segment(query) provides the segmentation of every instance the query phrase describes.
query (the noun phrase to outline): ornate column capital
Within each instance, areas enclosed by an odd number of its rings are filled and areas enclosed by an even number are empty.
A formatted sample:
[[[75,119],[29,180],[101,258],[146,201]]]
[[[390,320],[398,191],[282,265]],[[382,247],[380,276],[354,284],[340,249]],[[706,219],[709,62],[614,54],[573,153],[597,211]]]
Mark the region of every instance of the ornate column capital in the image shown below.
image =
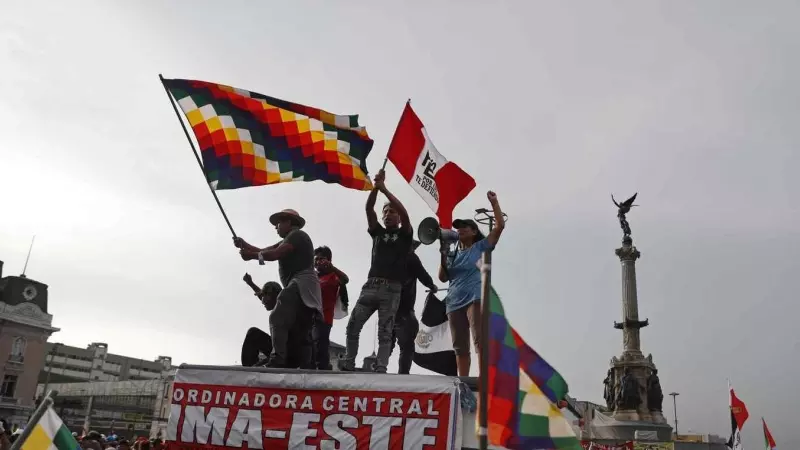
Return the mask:
[[[638,259],[641,255],[641,254],[636,247],[630,244],[627,245],[623,244],[623,246],[615,250],[615,254],[619,257],[621,261],[634,261]]]

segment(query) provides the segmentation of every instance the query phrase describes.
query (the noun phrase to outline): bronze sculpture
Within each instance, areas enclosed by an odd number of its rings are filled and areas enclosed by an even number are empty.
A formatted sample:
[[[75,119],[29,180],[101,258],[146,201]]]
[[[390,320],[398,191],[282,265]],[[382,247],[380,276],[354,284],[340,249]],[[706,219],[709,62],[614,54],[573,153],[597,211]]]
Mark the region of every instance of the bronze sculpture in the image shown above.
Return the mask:
[[[625,237],[629,237],[631,234],[631,230],[628,222],[626,218],[626,213],[630,212],[631,208],[638,205],[633,204],[638,194],[636,192],[633,196],[621,203],[618,203],[614,198],[613,194],[611,195],[613,203],[618,207],[618,212],[617,216],[618,218]]]
[[[653,369],[647,381],[647,390],[648,408],[652,411],[662,411],[662,405],[664,396],[661,387],[657,369]]]
[[[615,382],[613,373],[613,369],[609,369],[606,377],[603,382],[604,384],[604,397],[607,407],[609,411],[613,411],[615,408],[614,401],[615,403]]]
[[[617,394],[617,408],[623,410],[634,410],[638,408],[641,403],[640,386],[638,382],[626,367],[620,381],[620,387]]]

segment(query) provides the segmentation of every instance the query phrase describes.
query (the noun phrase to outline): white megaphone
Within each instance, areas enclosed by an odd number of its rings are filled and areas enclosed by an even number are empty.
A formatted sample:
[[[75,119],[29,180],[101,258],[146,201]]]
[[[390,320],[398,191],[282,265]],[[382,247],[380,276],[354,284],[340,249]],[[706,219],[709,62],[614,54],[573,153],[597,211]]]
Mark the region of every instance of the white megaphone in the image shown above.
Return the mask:
[[[450,229],[441,228],[438,220],[434,217],[428,217],[419,224],[417,232],[419,240],[422,244],[429,245],[440,239],[445,243],[449,243],[457,241],[459,237],[457,231]]]

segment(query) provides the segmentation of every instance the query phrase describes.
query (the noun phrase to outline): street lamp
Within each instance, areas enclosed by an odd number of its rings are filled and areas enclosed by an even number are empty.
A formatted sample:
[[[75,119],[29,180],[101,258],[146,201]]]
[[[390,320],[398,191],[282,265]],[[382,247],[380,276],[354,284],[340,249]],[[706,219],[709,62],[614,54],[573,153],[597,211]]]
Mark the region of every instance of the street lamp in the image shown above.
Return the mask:
[[[672,396],[673,400],[674,418],[675,428],[675,432],[676,438],[678,435],[678,421],[677,416],[676,397],[681,394],[674,392],[673,392],[668,395]]]

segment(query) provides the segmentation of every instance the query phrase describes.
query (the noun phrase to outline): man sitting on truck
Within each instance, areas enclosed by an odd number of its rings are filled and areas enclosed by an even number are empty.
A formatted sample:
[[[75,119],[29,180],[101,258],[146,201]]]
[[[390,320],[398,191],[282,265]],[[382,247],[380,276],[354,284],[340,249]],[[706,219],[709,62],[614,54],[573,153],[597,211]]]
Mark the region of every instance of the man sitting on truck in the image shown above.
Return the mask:
[[[248,367],[266,364],[273,348],[271,336],[259,328],[251,327],[246,334],[241,351],[241,365]],[[311,349],[311,338],[307,334],[308,325],[297,322],[289,334],[290,348],[299,350],[290,352],[287,364],[287,368],[309,368],[311,363],[303,361],[304,357],[310,361]],[[246,284],[252,288],[255,296],[260,299],[267,311],[272,311],[275,307],[278,295],[282,289],[279,283],[272,281],[265,283],[263,288],[259,288],[253,281],[251,276],[246,273],[243,278]],[[260,354],[264,354],[267,358],[261,359]]]
[[[286,209],[270,216],[269,220],[283,240],[277,244],[261,249],[250,244],[239,237],[234,237],[234,245],[239,248],[242,259],[246,261],[258,259],[261,264],[265,261],[278,261],[280,278],[284,289],[278,294],[275,308],[270,317],[270,327],[273,349],[266,367],[284,368],[288,366],[289,352],[301,350],[290,346],[289,333],[297,324],[305,329],[304,336],[309,333],[314,314],[322,312],[321,294],[319,280],[314,269],[314,248],[311,239],[302,229],[306,222],[295,210]],[[303,355],[304,366],[310,367],[310,356]]]
[[[419,329],[419,325],[414,308],[416,297],[416,284],[418,280],[434,294],[438,289],[431,276],[425,269],[415,251],[421,242],[414,240],[412,251],[408,257],[407,280],[403,283],[400,302],[395,315],[392,345],[392,351],[396,341],[400,349],[398,374],[409,374],[415,350],[415,340]]]
[[[372,257],[368,278],[352,311],[346,330],[346,356],[340,362],[340,370],[355,371],[355,361],[358,351],[360,333],[368,319],[377,311],[378,315],[378,350],[375,372],[386,373],[391,348],[394,319],[400,300],[402,284],[406,279],[408,256],[411,251],[413,231],[407,212],[402,203],[384,186],[385,170],[380,170],[375,178],[374,189],[370,192],[366,204],[366,214],[368,222],[368,232],[372,239]],[[375,209],[378,191],[382,193],[389,199],[382,209],[383,226],[379,223]]]

